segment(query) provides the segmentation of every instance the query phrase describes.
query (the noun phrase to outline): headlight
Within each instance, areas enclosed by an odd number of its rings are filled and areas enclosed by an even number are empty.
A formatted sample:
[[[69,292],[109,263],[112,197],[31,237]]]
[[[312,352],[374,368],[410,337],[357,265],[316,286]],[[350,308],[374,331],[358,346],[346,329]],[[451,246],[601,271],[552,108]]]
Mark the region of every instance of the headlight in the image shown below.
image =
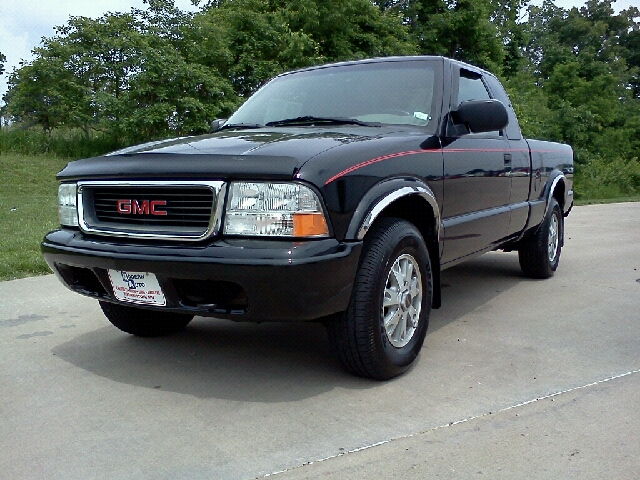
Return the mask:
[[[78,226],[77,195],[77,185],[73,183],[71,184],[60,184],[58,191],[58,211],[60,224],[66,226]]]
[[[326,220],[318,197],[311,189],[303,185],[291,183],[279,183],[235,182],[231,184],[226,211],[224,233],[231,235],[273,236],[304,237],[325,237],[329,234]]]

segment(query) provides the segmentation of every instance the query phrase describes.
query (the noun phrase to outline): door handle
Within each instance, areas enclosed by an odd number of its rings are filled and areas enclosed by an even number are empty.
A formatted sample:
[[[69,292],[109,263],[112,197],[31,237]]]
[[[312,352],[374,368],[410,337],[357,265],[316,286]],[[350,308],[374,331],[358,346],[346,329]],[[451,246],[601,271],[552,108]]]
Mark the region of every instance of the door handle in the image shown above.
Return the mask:
[[[507,171],[511,171],[512,159],[512,155],[509,153],[505,153],[504,156],[504,162],[505,170]]]

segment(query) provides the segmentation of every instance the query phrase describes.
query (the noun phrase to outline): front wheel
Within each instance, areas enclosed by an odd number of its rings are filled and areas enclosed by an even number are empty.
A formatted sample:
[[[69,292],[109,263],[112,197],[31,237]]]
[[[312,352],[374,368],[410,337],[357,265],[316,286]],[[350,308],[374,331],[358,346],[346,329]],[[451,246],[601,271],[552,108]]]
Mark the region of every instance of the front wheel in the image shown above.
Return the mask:
[[[421,234],[412,223],[396,218],[384,218],[365,240],[362,260],[356,278],[348,310],[336,316],[328,325],[331,342],[345,368],[356,375],[382,380],[393,378],[407,370],[419,354],[426,334],[430,312],[432,291],[432,274],[428,252]]]
[[[188,323],[193,319],[193,315],[188,315],[171,312],[165,312],[126,306],[108,302],[100,301],[100,306],[103,312],[109,321],[120,330],[133,335],[145,337],[154,337],[166,335],[177,332],[185,328]]]
[[[551,277],[558,267],[562,244],[562,238],[564,225],[562,212],[555,198],[551,197],[546,215],[543,221],[536,232],[525,240],[523,242],[518,251],[519,255],[519,263],[524,274],[532,278],[538,278],[543,279]]]

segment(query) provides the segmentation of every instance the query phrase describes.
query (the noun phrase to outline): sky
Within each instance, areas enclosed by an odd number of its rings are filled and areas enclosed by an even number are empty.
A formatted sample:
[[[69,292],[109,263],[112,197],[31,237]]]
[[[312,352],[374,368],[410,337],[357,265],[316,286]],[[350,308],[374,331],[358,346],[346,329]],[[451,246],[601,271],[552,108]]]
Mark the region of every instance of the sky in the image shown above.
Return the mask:
[[[143,9],[143,0],[0,0],[0,50],[7,58],[5,65],[5,74],[0,77],[0,99],[6,91],[6,83],[8,75],[22,60],[32,60],[31,50],[39,44],[42,37],[50,37],[54,35],[54,27],[66,24],[69,16],[85,16],[95,18],[99,17],[108,12],[128,12],[133,7]],[[556,5],[565,8],[584,5],[586,0],[555,0]],[[639,0],[618,0],[614,5],[616,11],[622,10],[632,5],[638,5]],[[183,10],[197,10],[189,0],[176,0],[176,6]],[[541,4],[543,0],[532,0],[533,4]]]

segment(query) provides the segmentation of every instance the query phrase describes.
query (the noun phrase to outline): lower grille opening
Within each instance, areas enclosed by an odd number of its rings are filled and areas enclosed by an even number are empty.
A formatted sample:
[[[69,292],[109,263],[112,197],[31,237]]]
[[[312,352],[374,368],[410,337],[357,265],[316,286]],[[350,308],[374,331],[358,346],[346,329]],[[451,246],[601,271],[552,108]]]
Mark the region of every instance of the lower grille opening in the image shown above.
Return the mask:
[[[245,312],[248,308],[248,299],[246,293],[242,287],[236,284],[231,282],[207,280],[196,280],[172,279],[174,286],[180,297],[182,302],[185,306],[205,308],[215,313],[240,314]]]
[[[73,290],[89,295],[101,297],[104,297],[108,295],[105,289],[100,282],[98,278],[92,270],[86,268],[76,267],[60,264],[56,264],[56,268],[64,280]]]

